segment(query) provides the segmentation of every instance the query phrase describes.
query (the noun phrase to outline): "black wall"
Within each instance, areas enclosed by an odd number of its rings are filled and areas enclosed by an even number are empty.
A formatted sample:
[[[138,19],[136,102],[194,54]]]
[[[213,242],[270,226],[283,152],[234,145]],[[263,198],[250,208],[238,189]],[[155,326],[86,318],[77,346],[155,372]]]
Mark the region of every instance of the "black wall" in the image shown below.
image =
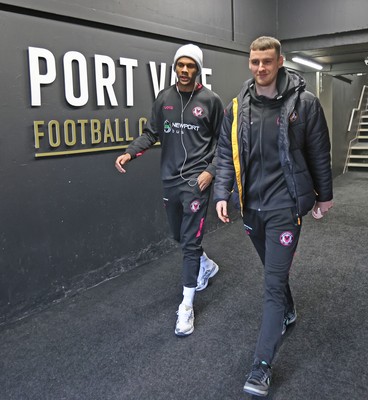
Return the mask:
[[[183,12],[182,3],[169,1],[102,1],[79,0],[56,2],[41,0],[13,0],[0,2],[0,32],[2,39],[0,69],[2,95],[0,99],[1,130],[0,135],[0,239],[0,324],[24,315],[53,301],[57,301],[134,267],[169,250],[172,246],[162,206],[159,172],[160,149],[156,146],[128,166],[128,173],[122,176],[114,169],[114,160],[132,138],[138,135],[141,118],[148,117],[155,96],[149,63],[154,61],[157,68],[165,62],[166,77],[165,85],[170,85],[170,67],[174,53],[179,46],[190,41],[198,43],[204,50],[204,65],[207,70],[206,82],[220,95],[226,105],[239,90],[242,82],[250,76],[247,67],[247,53],[250,41],[262,34],[281,35],[281,39],[298,37],[298,25],[292,17],[298,13],[293,2],[261,0],[256,2],[249,0],[186,1]],[[31,105],[29,47],[46,49],[55,61],[56,78],[49,83],[41,85],[41,105]],[[65,82],[63,60],[70,51],[76,52],[85,62],[87,73],[88,101],[80,106],[70,105],[65,90],[72,85]],[[111,105],[105,89],[106,105],[98,105],[96,90],[96,58],[106,56],[116,74],[114,88],[118,105]],[[137,66],[133,68],[133,103],[128,105],[126,67],[120,65],[120,57],[136,60]],[[106,140],[91,143],[91,123],[99,123]],[[66,144],[63,129],[65,122],[76,125],[76,143],[71,144],[71,133]],[[350,93],[359,91],[358,87],[339,85],[336,90],[341,98],[355,98]],[[73,96],[79,97],[78,67],[73,62]],[[207,229],[215,229],[219,224],[212,208],[209,213]],[[38,66],[41,75],[50,72],[44,60],[40,59]],[[60,126],[61,145],[56,144],[55,123]],[[85,120],[86,143],[82,143],[81,122]],[[118,120],[121,142],[116,139],[115,120]],[[310,35],[315,32],[314,18],[309,19]],[[340,112],[338,124],[346,125]],[[323,28],[333,31],[332,21]],[[339,143],[339,160],[344,145]],[[53,128],[48,136],[49,120]],[[341,30],[347,28],[341,19]],[[111,73],[104,65],[104,74]]]
[[[3,43],[0,64],[3,93],[0,109],[2,125],[0,141],[1,201],[1,242],[0,265],[1,273],[0,308],[2,321],[62,298],[129,269],[172,248],[162,204],[159,165],[160,148],[156,147],[147,152],[138,160],[129,165],[127,174],[121,176],[114,168],[115,158],[131,140],[115,141],[114,120],[119,119],[120,137],[126,137],[125,119],[129,121],[129,137],[138,136],[140,118],[149,116],[152,103],[155,97],[149,62],[155,62],[159,74],[161,63],[165,63],[166,77],[165,86],[169,86],[172,60],[181,40],[132,34],[115,28],[36,14],[12,12],[8,10],[0,13],[1,29],[11,39]],[[238,90],[247,72],[246,57],[240,53],[220,51],[208,46],[202,46],[204,51],[204,67],[211,70],[205,80],[227,103]],[[82,106],[71,106],[67,100],[63,61],[65,54],[71,51],[78,52],[85,59],[88,78],[88,102]],[[50,83],[41,85],[41,103],[38,107],[31,104],[30,69],[29,47],[48,50],[55,61],[56,78]],[[112,106],[106,94],[106,106],[97,106],[95,55],[103,55],[112,60],[116,72],[115,93],[118,105]],[[89,122],[85,125],[87,144],[81,144],[81,128],[77,126],[80,120],[100,122],[103,133],[108,119],[111,123],[107,143],[92,144],[89,138]],[[137,66],[133,70],[133,105],[127,106],[127,89],[126,68],[120,66],[120,57],[137,60]],[[76,145],[65,145],[64,121],[76,124]],[[50,71],[50,66],[41,57],[37,73],[45,75]],[[218,223],[212,209],[206,229],[215,229]],[[58,137],[55,123],[60,127],[61,145],[55,146]],[[79,80],[74,80],[74,97],[78,96]],[[53,121],[52,129],[48,128],[49,121]],[[69,128],[69,143],[73,134]],[[33,128],[36,120],[39,128]]]

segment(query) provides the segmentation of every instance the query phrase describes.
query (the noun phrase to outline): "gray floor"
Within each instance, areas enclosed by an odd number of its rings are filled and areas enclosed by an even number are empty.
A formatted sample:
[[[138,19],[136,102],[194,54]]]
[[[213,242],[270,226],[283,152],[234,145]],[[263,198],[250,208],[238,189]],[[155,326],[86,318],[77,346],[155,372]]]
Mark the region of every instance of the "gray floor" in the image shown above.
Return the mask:
[[[156,261],[135,269],[43,311],[1,329],[0,334],[0,400],[187,400],[201,400],[250,399],[242,391],[245,375],[249,370],[260,321],[262,290],[262,268],[239,219],[207,235],[204,242],[207,253],[219,263],[220,271],[204,292],[198,293],[195,306],[196,317],[195,332],[189,337],[181,339],[174,336],[175,311],[181,299],[180,274],[180,252],[176,250]],[[368,173],[350,172],[335,179],[335,206],[327,216],[318,222],[305,216],[300,243],[291,274],[291,283],[298,311],[298,321],[287,332],[275,361],[272,387],[268,399],[281,400],[355,400],[367,398],[368,379],[366,369],[368,338],[367,306],[368,302],[367,246],[368,230]]]

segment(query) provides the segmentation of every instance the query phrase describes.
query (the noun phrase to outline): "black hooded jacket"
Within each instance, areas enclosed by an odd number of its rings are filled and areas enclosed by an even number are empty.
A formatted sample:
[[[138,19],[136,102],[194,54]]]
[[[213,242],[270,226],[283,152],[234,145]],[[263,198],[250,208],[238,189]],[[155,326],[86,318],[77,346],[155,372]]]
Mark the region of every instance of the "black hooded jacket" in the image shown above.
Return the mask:
[[[226,108],[217,150],[217,158],[216,179],[214,189],[214,198],[216,202],[222,200],[228,201],[234,188],[238,193],[241,211],[246,207],[262,210],[275,210],[295,205],[300,216],[307,214],[316,201],[332,201],[332,181],[329,134],[323,110],[317,97],[305,90],[305,82],[300,75],[283,67],[279,70],[277,82],[278,95],[273,100],[255,94],[254,78],[245,82],[240,93]]]

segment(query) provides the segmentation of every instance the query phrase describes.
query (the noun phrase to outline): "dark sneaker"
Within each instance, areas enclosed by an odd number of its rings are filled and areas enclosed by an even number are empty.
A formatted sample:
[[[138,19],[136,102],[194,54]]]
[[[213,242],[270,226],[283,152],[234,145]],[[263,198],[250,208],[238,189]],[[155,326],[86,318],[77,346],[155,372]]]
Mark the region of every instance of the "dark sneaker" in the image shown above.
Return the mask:
[[[282,333],[282,335],[284,335],[287,329],[287,327],[295,322],[297,318],[297,315],[295,307],[294,308],[291,312],[288,312],[284,317]]]
[[[194,311],[192,307],[189,307],[183,304],[180,304],[178,309],[177,312],[178,317],[176,322],[175,331],[175,335],[182,337],[190,335],[194,330]]]
[[[252,370],[247,379],[245,383],[243,388],[244,392],[255,395],[260,396],[267,396],[271,380],[272,373],[270,365],[264,361],[259,361],[253,364]]]
[[[205,252],[200,258],[200,267],[199,274],[197,280],[197,284],[196,291],[201,291],[205,289],[208,285],[209,279],[215,276],[219,270],[219,267],[213,260],[209,259]]]

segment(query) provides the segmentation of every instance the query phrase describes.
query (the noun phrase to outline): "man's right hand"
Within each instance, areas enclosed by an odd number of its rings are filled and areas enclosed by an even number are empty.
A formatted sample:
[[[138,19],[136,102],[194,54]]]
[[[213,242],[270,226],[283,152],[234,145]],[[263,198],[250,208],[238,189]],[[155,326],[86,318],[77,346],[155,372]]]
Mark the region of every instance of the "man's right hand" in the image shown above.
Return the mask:
[[[226,223],[230,222],[230,220],[227,213],[227,201],[223,201],[225,200],[217,202],[216,207],[217,214],[219,219],[223,222]]]
[[[116,158],[115,165],[115,166],[117,170],[121,173],[126,173],[126,170],[122,167],[131,160],[131,155],[127,153],[125,153]]]

